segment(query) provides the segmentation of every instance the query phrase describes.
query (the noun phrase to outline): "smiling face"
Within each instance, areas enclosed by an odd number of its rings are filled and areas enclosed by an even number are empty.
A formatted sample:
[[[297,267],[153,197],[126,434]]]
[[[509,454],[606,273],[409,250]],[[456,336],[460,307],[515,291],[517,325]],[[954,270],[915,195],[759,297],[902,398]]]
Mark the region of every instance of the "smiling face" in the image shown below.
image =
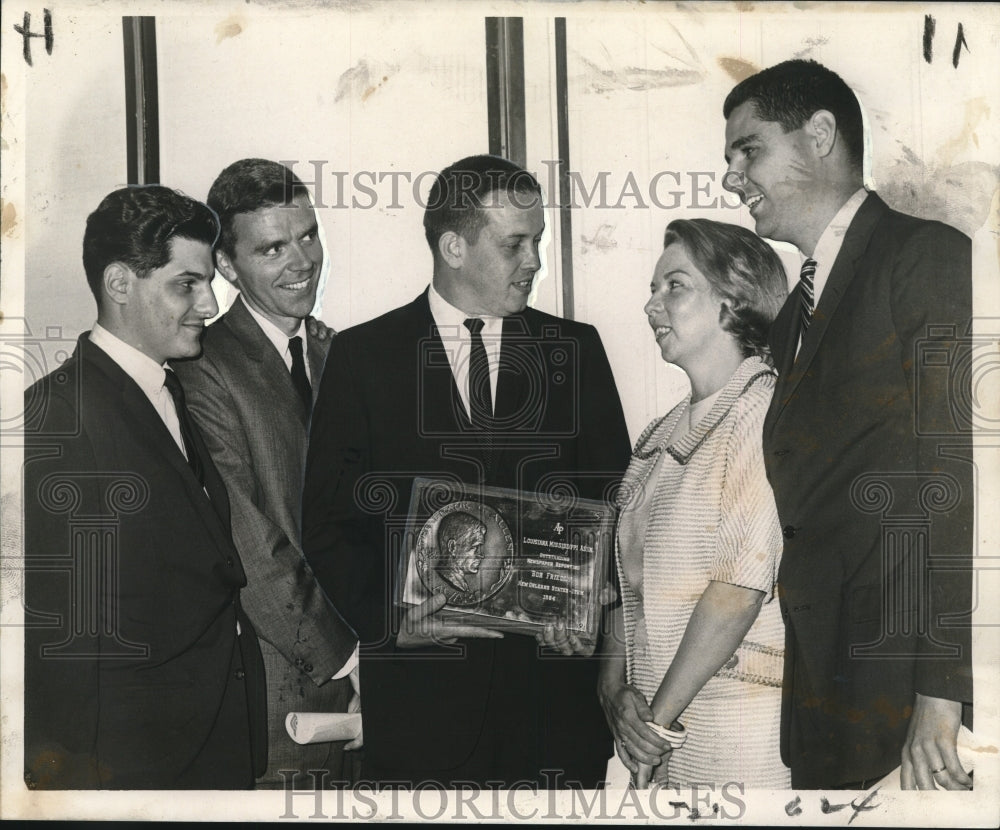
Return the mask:
[[[224,277],[238,287],[247,303],[289,335],[294,334],[301,322],[313,310],[323,258],[323,250],[318,238],[318,225],[315,212],[307,196],[300,195],[287,205],[269,206],[233,217],[234,252],[231,257],[220,249],[217,253],[218,266]]]
[[[825,217],[815,215],[817,187],[809,136],[804,128],[785,133],[780,123],[761,120],[755,115],[753,101],[746,101],[732,111],[726,123],[726,140],[725,157],[729,168],[723,182],[726,189],[739,194],[755,221],[757,234],[766,238],[789,242],[802,249],[815,242],[815,226],[820,224],[820,234],[826,223]]]
[[[123,272],[128,286],[127,299],[123,306],[121,324],[114,333],[161,365],[166,360],[197,356],[201,351],[200,338],[206,321],[218,313],[218,306],[210,286],[214,271],[211,248],[207,243],[176,237],[169,242],[170,261],[141,278],[127,268]]]
[[[512,197],[504,192],[492,192],[484,198],[487,221],[473,244],[461,238],[461,263],[449,284],[447,300],[466,313],[493,316],[505,316],[522,311],[527,304],[535,274],[540,268],[539,245],[544,227],[543,211],[539,197],[519,192]]]
[[[723,351],[732,351],[737,341],[719,325],[723,299],[713,290],[709,281],[690,258],[683,244],[675,241],[665,249],[657,263],[650,286],[651,296],[644,309],[664,360],[679,366],[690,375],[699,363],[707,362]]]

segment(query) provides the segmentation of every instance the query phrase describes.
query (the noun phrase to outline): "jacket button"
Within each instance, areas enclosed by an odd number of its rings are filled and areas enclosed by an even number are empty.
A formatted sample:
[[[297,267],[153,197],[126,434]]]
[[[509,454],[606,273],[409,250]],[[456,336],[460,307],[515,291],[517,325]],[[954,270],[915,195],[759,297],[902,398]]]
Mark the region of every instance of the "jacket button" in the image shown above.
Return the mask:
[[[303,667],[302,666],[303,670],[307,673],[311,673],[313,671],[313,667],[311,663],[305,663]]]
[[[234,566],[234,559],[231,557],[227,557],[226,562],[227,566],[232,567]]]
[[[788,525],[783,528],[782,534],[785,538],[790,539],[795,536],[796,530],[792,525]]]
[[[304,663],[304,662],[303,658],[296,658],[295,663],[296,667],[301,668],[303,667]]]
[[[245,678],[245,673],[243,669],[239,669],[234,672],[234,678],[241,680]]]

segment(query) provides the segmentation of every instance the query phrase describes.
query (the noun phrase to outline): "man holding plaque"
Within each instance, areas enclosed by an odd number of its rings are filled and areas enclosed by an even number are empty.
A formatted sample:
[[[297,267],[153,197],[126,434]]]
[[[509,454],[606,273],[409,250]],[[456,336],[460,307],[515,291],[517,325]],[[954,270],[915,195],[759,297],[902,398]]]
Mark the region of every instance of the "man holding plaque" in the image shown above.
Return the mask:
[[[400,573],[411,544],[404,538],[409,508],[416,478],[440,481],[455,489],[497,488],[528,493],[558,488],[582,498],[601,499],[627,463],[629,448],[619,397],[600,338],[592,327],[528,309],[544,221],[540,186],[527,171],[498,156],[475,156],[458,161],[438,175],[429,196],[423,227],[434,258],[431,286],[410,304],[341,333],[333,342],[313,415],[303,501],[303,546],[318,579],[361,638],[365,694],[366,780],[507,787],[524,781],[548,788],[596,785],[602,778],[611,740],[595,695],[597,664],[561,623],[538,628],[539,639],[443,618],[440,609],[463,589],[446,584],[446,578],[482,586],[489,564],[462,529],[447,527],[468,512],[485,548],[507,544],[493,508],[474,497],[439,506],[436,536],[428,534],[428,549],[438,561],[442,544],[457,568],[441,560],[436,573],[442,589],[416,605],[400,604]]]

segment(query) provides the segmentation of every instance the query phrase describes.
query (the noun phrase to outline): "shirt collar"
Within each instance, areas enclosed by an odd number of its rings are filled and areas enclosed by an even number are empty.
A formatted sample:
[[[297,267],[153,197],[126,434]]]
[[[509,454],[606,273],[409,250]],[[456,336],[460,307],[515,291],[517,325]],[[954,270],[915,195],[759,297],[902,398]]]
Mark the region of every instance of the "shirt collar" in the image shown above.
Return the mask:
[[[301,320],[298,329],[291,335],[287,335],[270,320],[252,307],[246,302],[241,292],[238,299],[258,324],[264,334],[282,357],[287,353],[290,338],[297,336],[302,338],[304,347],[307,341],[305,320]]]
[[[152,398],[159,394],[164,384],[166,363],[161,365],[134,347],[130,345],[103,327],[99,323],[95,323],[89,335],[89,341],[103,350],[143,391],[148,397]]]
[[[827,273],[831,270],[842,245],[846,233],[856,214],[867,197],[868,191],[862,187],[857,190],[844,204],[833,218],[821,236],[818,242],[812,258]]]
[[[484,321],[483,334],[488,335],[498,335],[502,334],[503,317],[480,315],[470,315],[457,308],[444,299],[431,282],[428,293],[428,300],[431,312],[438,329],[450,332],[457,330],[461,332],[469,331],[464,325],[464,321],[471,317],[478,317]]]

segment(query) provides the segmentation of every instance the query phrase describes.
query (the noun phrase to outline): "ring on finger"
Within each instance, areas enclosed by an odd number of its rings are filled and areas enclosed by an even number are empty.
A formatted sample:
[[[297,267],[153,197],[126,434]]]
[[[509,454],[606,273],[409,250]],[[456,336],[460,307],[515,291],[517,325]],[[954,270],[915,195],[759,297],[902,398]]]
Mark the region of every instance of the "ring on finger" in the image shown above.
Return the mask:
[[[942,767],[937,769],[933,769],[930,771],[932,775],[936,775],[937,774],[945,771],[946,767]]]

